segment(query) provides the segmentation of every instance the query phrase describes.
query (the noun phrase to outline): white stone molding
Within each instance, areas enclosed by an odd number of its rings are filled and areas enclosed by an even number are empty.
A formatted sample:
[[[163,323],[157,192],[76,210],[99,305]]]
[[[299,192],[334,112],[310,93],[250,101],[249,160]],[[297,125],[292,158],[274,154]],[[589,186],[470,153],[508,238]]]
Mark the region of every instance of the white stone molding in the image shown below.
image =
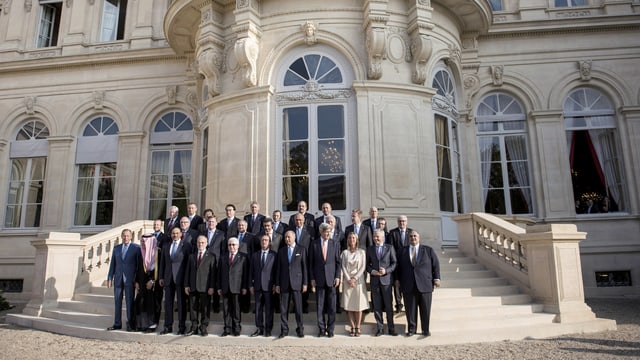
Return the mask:
[[[238,66],[240,67],[245,86],[250,87],[256,86],[257,82],[256,68],[257,66],[257,60],[259,52],[259,47],[257,41],[251,37],[247,37],[242,39],[237,40],[234,47],[234,53],[238,62]]]
[[[307,86],[304,91],[298,91],[281,93],[276,96],[276,102],[280,103],[287,102],[293,102],[315,100],[323,100],[346,99],[353,96],[353,90],[318,90],[317,87]]]
[[[447,58],[446,57],[445,62],[450,68],[458,67],[458,66],[461,62],[461,50],[454,44],[450,44],[449,47],[449,54]]]
[[[88,0],[89,5],[94,5],[95,1],[96,0]]]
[[[460,116],[455,105],[451,99],[444,98],[440,96],[434,96],[432,99],[432,109],[441,112],[449,114],[454,117],[457,118]]]
[[[35,104],[37,100],[37,97],[33,96],[28,96],[24,98],[25,112],[28,115],[34,115],[35,113]]]
[[[170,85],[165,87],[165,91],[167,96],[167,104],[170,105],[175,105],[177,97],[177,93],[178,87],[175,85]]]
[[[214,97],[218,95],[222,92],[221,75],[221,71],[223,59],[222,53],[218,50],[211,48],[209,48],[200,53],[198,57],[198,72],[204,76],[205,85],[206,84],[209,97]]]
[[[94,109],[99,110],[103,109],[104,105],[105,93],[105,91],[94,91],[93,93]]]
[[[370,28],[366,34],[366,45],[369,58],[368,75],[368,79],[379,80],[382,76],[382,60],[384,59],[386,48],[386,36],[384,28]]]
[[[495,86],[502,86],[503,82],[503,76],[504,68],[501,64],[496,66],[491,66],[490,69],[491,74],[494,87]]]
[[[12,0],[3,0],[1,1],[0,2],[0,10],[4,12],[5,14],[9,14]]]
[[[25,0],[24,5],[24,7],[26,12],[30,12],[32,8],[32,1],[34,0]]]
[[[73,0],[66,0],[65,3],[65,4],[67,8],[71,8],[73,5]]]
[[[581,79],[581,80],[586,81],[592,80],[591,79],[592,61],[590,60],[587,60],[583,61],[578,61],[578,67]]]
[[[317,30],[317,24],[314,22],[310,21],[306,21],[303,25],[302,23],[301,29],[303,33],[305,42],[306,45],[311,46],[317,44],[317,36],[316,38]]]
[[[427,36],[418,34],[412,39],[411,49],[413,70],[412,75],[412,82],[420,85],[425,83],[427,76],[427,62],[429,59],[433,50],[431,39]]]
[[[472,121],[474,116],[473,111],[473,105],[472,100],[473,96],[477,93],[480,87],[480,81],[479,77],[475,74],[465,74],[463,79],[463,83],[465,100],[465,108],[466,116],[464,120],[468,123]]]

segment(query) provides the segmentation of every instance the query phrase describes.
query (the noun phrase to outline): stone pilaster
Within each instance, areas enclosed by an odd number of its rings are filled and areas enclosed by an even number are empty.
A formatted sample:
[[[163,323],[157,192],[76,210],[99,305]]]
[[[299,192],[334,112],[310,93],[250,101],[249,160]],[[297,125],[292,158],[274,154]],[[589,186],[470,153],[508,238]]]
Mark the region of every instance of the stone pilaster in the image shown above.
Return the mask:
[[[214,97],[222,93],[222,65],[224,61],[224,46],[223,30],[219,25],[221,22],[221,9],[213,2],[207,4],[201,8],[201,13],[200,26],[196,46],[196,57],[198,64],[198,72],[203,76],[208,98]]]
[[[626,138],[622,135],[626,133],[628,137],[622,144],[622,154],[624,154],[625,168],[629,169],[629,173],[625,174],[625,178],[628,183],[627,189],[640,189],[640,167],[636,165],[640,163],[640,147],[637,145],[640,144],[640,106],[633,107],[624,107],[620,109],[622,115],[618,131],[620,140]],[[630,190],[628,195],[629,199],[628,203],[630,207],[629,211],[634,214],[640,214],[639,196],[637,191]]]
[[[147,172],[142,170],[141,155],[145,150],[143,148],[143,142],[145,134],[142,132],[120,132],[118,136],[118,159],[116,173],[116,186],[114,210],[113,226],[121,225],[129,222],[135,219],[146,218],[146,214],[143,215],[147,193],[141,192],[142,186],[147,180]]]
[[[68,228],[72,221],[72,217],[74,212],[74,186],[73,182],[75,170],[74,137],[70,136],[52,136],[48,138],[49,148],[47,163],[42,214],[41,230],[44,232]]]
[[[135,19],[134,28],[131,34],[131,48],[135,49],[138,48],[148,48],[152,45],[153,25],[152,23],[153,19],[153,0],[137,0],[137,2],[133,2],[133,4],[137,4],[137,8],[135,14]]]
[[[27,45],[24,43],[24,33],[25,23],[30,15],[24,2],[15,0],[12,0],[4,3],[2,11],[0,14],[0,49],[13,50],[23,48]]]
[[[84,47],[89,41],[88,36],[89,30],[87,26],[92,23],[92,18],[89,14],[91,13],[91,6],[88,1],[82,0],[80,1],[65,1],[63,8],[63,18],[65,13],[70,14],[68,24],[69,24],[68,31],[65,31],[64,26],[65,22],[62,22],[60,28],[60,35],[59,42],[62,46],[62,55],[71,55],[82,52]]]

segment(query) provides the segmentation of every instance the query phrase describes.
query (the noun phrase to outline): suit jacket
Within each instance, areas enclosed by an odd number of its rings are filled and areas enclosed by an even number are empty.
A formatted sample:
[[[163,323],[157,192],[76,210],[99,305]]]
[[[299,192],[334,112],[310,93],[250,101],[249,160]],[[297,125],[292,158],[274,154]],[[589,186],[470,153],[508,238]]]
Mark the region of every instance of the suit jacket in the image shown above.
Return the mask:
[[[197,251],[196,240],[197,242],[198,233],[194,230],[190,228],[183,232],[182,239],[183,240],[189,243],[190,243],[192,251]]]
[[[190,229],[196,232],[199,232],[199,226],[205,223],[203,218],[199,215],[195,214],[193,217],[190,221]]]
[[[417,253],[417,261],[415,267],[411,264],[410,255],[410,247],[407,246],[403,248],[398,258],[398,273],[402,292],[412,292],[416,287],[419,292],[424,293],[433,291],[433,281],[440,278],[439,262],[436,253],[431,247],[424,245],[419,245]]]
[[[289,228],[288,224],[282,221],[279,221],[276,228],[276,222],[273,223],[273,228],[274,232],[276,232],[282,235],[284,235],[284,234]]]
[[[171,242],[171,238],[166,234],[161,232],[155,233],[154,231],[154,236],[156,237],[157,243],[157,247],[161,249],[167,244]]]
[[[362,223],[366,225],[371,228],[372,232],[373,232],[372,219],[370,218],[365,220]],[[377,217],[376,219],[376,226],[377,224]]]
[[[313,240],[313,232],[314,232],[313,228],[309,227],[303,226],[301,230],[300,237],[297,237],[297,229],[298,228],[294,227],[290,229],[296,233],[296,244],[303,246],[307,252],[307,256],[309,252],[309,249]]]
[[[323,286],[332,287],[335,279],[340,279],[341,266],[340,253],[341,255],[340,245],[331,240],[328,241],[327,246],[327,251],[326,260],[323,259],[322,246],[323,241],[321,238],[313,241],[311,245],[309,258],[310,280],[314,280],[317,286]]]
[[[172,228],[173,229],[175,227],[179,227],[179,222],[180,216],[177,217],[173,218],[174,219],[170,218],[165,219],[164,224],[164,234],[170,234]],[[173,220],[173,222],[171,225],[171,221]]]
[[[185,240],[180,240],[173,258],[171,256],[171,249],[172,243],[167,243],[162,253],[162,265],[160,269],[160,279],[164,280],[166,287],[170,284],[172,279],[181,289],[184,282],[184,276],[189,257],[192,253],[191,244]]]
[[[218,289],[221,289],[223,294],[233,293],[234,294],[240,294],[242,289],[248,289],[249,265],[249,258],[247,254],[238,251],[234,257],[231,265],[229,262],[229,253],[225,254],[219,261],[218,274]]]
[[[247,232],[251,233],[255,235],[262,231],[263,227],[262,223],[265,218],[266,217],[262,214],[257,214],[256,219],[257,220],[253,221],[252,214],[248,214],[244,216],[244,219],[247,223]]]
[[[270,248],[277,253],[278,250],[284,246],[285,246],[285,243],[283,239],[283,235],[273,231],[271,237],[271,243]],[[265,235],[264,231],[261,231],[256,237],[254,247],[254,252],[259,251],[261,250],[260,239],[261,239],[263,235]]]
[[[298,291],[302,291],[303,285],[308,285],[308,279],[307,256],[306,250],[303,246],[296,245],[294,248],[291,262],[288,261],[288,246],[284,246],[278,251],[276,275],[276,283],[275,285],[280,287],[281,292]]]
[[[367,248],[366,253],[366,270],[370,275],[370,283],[372,287],[383,285],[392,285],[394,280],[393,275],[394,270],[396,269],[397,263],[396,253],[393,247],[389,244],[383,244],[382,256],[378,258],[376,245],[373,245]],[[380,268],[384,268],[386,272],[384,276],[375,276],[370,273],[375,270],[379,270]]]
[[[405,244],[402,243],[400,229],[396,227],[390,231],[387,237],[387,241],[393,246],[395,250],[397,255],[399,255],[400,251],[404,246],[409,244],[409,237],[408,233],[413,230],[410,228],[406,228],[405,233]]]
[[[217,228],[225,233],[225,238],[227,239],[231,237],[236,237],[238,233],[238,229],[237,226],[239,219],[235,216],[232,221],[230,226],[229,226],[227,217],[223,219],[217,224]]]
[[[209,239],[209,233],[208,229],[203,232],[199,234],[206,237],[207,237],[208,241],[207,250],[212,254],[216,255],[216,259],[220,258],[221,254],[227,252],[227,249],[222,246],[226,246],[225,233],[215,228],[213,233],[211,239]]]
[[[262,251],[261,249],[253,253],[250,264],[249,281],[249,287],[253,287],[255,291],[271,291],[275,283],[277,253],[270,249],[267,254],[266,260],[263,266],[262,261]]]
[[[315,219],[314,229],[315,231],[315,238],[320,238],[319,229],[320,223],[321,225],[324,221],[324,215],[321,215]],[[335,224],[334,231],[338,229],[341,233],[342,231],[342,226],[340,217],[338,217],[334,215],[335,220]]]
[[[359,229],[358,237],[359,243],[359,248],[366,250],[369,246],[373,245],[373,242],[371,228],[361,222]],[[355,227],[352,223],[351,225],[347,226],[345,230],[344,240],[341,246],[342,250],[346,249],[347,245],[346,240],[349,234],[353,232]]]
[[[305,222],[304,220],[304,225],[312,228],[313,229],[315,225],[315,219],[314,217],[311,213],[307,212],[304,214]],[[296,227],[295,220],[295,216],[297,215],[297,211],[295,214],[291,215],[288,224],[289,228],[291,229]]]
[[[247,231],[242,235],[242,240],[239,245],[239,252],[241,252],[247,254],[250,258],[253,253],[256,240],[256,236],[252,234]],[[240,235],[239,232],[237,236],[239,241],[240,241]]]
[[[186,268],[185,275],[184,288],[190,288],[191,293],[192,292],[196,291],[204,293],[210,288],[215,290],[217,277],[216,264],[216,256],[206,251],[204,253],[199,267],[197,264],[199,253],[197,250],[189,256],[189,261]]]
[[[113,287],[129,286],[133,286],[142,268],[142,257],[140,245],[130,242],[126,253],[123,260],[122,253],[125,244],[120,244],[114,247],[110,263],[108,274],[108,280],[113,281]]]

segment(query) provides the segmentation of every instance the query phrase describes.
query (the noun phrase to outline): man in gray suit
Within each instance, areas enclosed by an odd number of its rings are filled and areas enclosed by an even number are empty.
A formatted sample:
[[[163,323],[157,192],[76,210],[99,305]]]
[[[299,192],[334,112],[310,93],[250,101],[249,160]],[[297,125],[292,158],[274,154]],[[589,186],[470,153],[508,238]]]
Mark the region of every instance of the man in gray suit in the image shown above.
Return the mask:
[[[307,292],[308,279],[307,266],[307,257],[305,248],[295,244],[295,233],[290,230],[285,233],[285,240],[286,246],[279,250],[277,260],[277,265],[275,285],[275,292],[280,295],[281,331],[279,338],[283,338],[287,336],[289,331],[288,322],[288,308],[291,297],[293,299],[295,310],[295,316],[297,325],[296,332],[298,337],[304,337],[304,328],[302,320],[302,294]]]
[[[186,297],[184,291],[184,275],[189,256],[192,252],[190,243],[182,239],[182,232],[180,228],[173,228],[171,231],[171,242],[166,249],[162,251],[163,265],[160,269],[160,277],[159,284],[164,288],[165,300],[164,313],[165,311],[164,328],[160,333],[160,335],[171,333],[173,326],[173,310],[174,298],[177,302],[178,322],[178,335],[184,335],[186,328]]]
[[[385,243],[384,231],[379,228],[373,232],[374,245],[367,248],[366,255],[366,270],[370,275],[370,280],[371,294],[377,328],[376,336],[380,336],[384,333],[383,322],[383,312],[386,313],[388,331],[389,335],[397,336],[394,326],[392,296],[393,279],[392,275],[396,267],[397,260],[395,251],[392,245]]]
[[[190,314],[191,324],[191,328],[187,335],[191,335],[200,333],[201,336],[207,336],[211,306],[211,297],[214,293],[216,277],[216,256],[207,251],[207,238],[203,235],[199,235],[196,242],[197,249],[189,258],[189,262],[186,268],[184,286],[185,293],[190,299],[191,309]]]
[[[114,247],[109,268],[107,283],[108,288],[114,287],[115,312],[114,317],[114,324],[106,330],[116,330],[122,328],[122,301],[124,293],[126,302],[127,324],[127,331],[135,331],[134,313],[133,309],[135,289],[139,288],[139,284],[135,281],[139,271],[142,269],[142,257],[140,247],[136,244],[131,244],[132,236],[132,231],[128,229],[124,229],[121,234],[122,243]]]

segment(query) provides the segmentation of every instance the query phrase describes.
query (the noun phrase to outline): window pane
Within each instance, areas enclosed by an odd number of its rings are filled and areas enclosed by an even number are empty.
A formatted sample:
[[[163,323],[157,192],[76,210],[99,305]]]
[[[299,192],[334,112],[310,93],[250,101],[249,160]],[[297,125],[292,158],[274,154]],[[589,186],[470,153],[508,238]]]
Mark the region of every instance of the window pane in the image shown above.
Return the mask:
[[[308,201],[309,197],[309,180],[308,176],[297,176],[293,177],[283,177],[283,196],[282,211],[293,211],[297,210],[297,205],[300,200]]]
[[[321,56],[316,54],[312,54],[314,55],[308,55],[304,57],[304,59],[306,63],[310,73],[311,78],[316,78],[318,67],[320,60]]]
[[[319,176],[318,181],[318,203],[321,204],[327,202],[331,204],[334,210],[346,210],[346,178],[343,174],[338,176]]]
[[[31,180],[44,180],[45,176],[46,160],[45,156],[40,158],[32,158],[31,161]]]
[[[79,226],[86,226],[90,225],[91,219],[91,210],[92,204],[90,203],[84,202],[82,203],[76,203],[75,212],[74,225]]]
[[[25,158],[20,158],[22,159],[12,159],[12,164],[11,181],[24,181],[26,177],[26,173],[29,159]]]
[[[437,147],[437,154],[438,176],[441,177],[451,179],[452,177],[452,172],[450,160],[450,154],[449,149],[441,147]]]
[[[173,178],[172,191],[173,189],[173,198],[188,198],[190,194],[189,188],[190,182],[190,175],[174,175]]]
[[[20,227],[21,216],[21,212],[22,208],[20,205],[8,205],[6,209],[5,222],[5,227],[10,228],[16,227]]]
[[[82,164],[84,165],[79,165],[79,170],[78,177],[81,178],[93,177],[95,174],[95,165],[93,164]]]
[[[305,85],[307,80],[306,80],[296,73],[291,70],[288,70],[285,75],[284,84],[285,86],[300,85]]]
[[[341,71],[337,68],[335,68],[325,75],[319,78],[318,83],[322,84],[335,83],[341,83],[342,81]]]
[[[42,203],[43,194],[44,186],[44,181],[30,181],[27,196],[27,203],[32,204],[37,204]]]
[[[334,78],[339,78],[339,81],[330,81],[326,79],[328,81],[318,81],[323,83],[332,82],[342,82],[340,72],[335,63],[330,59],[326,57],[322,57],[318,71],[317,75],[315,78],[319,80],[327,76]],[[337,71],[337,74],[334,73]]]
[[[526,188],[512,188],[510,191],[512,214],[527,214],[532,213],[532,209],[530,208],[529,204],[531,204],[531,193],[530,189]]]
[[[283,140],[299,140],[308,138],[308,109],[305,107],[299,107],[295,108],[288,108],[283,111],[284,122],[283,127]]]
[[[322,139],[327,138],[344,138],[344,108],[340,105],[333,105],[329,106],[318,106],[318,137]]]
[[[283,144],[284,148],[283,161],[283,174],[286,175],[290,174],[293,175],[307,175],[309,170],[308,167],[309,146],[308,142],[292,142]]]
[[[318,141],[318,173],[322,174],[333,173],[345,173],[345,165],[344,161],[345,157],[344,150],[344,140],[330,140],[326,141]]]
[[[503,182],[502,165],[500,162],[496,162],[491,164],[490,170],[489,187],[492,188],[502,188],[503,186]]]
[[[113,205],[113,201],[107,202],[98,202],[96,208],[96,216],[95,225],[99,226],[100,225],[109,225],[112,223]]]
[[[495,214],[506,214],[506,210],[504,196],[504,192],[501,190],[489,190],[487,193],[487,197],[485,203],[485,212]]]
[[[163,200],[150,200],[149,205],[149,219],[162,219],[164,220],[166,213],[166,207],[167,209],[166,202],[167,204],[166,199],[161,199]]]
[[[166,199],[168,196],[168,175],[151,175],[150,194],[150,199],[157,199],[162,198]]]
[[[102,26],[100,40],[103,41],[112,41],[116,39],[116,32],[118,21],[118,5],[116,1],[109,0],[105,0],[104,3],[102,21]]]
[[[41,209],[41,204],[32,204],[30,205],[26,205],[25,223],[25,227],[40,227]]]
[[[454,212],[454,207],[453,198],[454,200],[453,192],[452,181],[445,179],[438,179],[439,186],[440,204],[440,211]]]
[[[78,179],[78,186],[76,196],[76,201],[92,201],[93,197],[93,190],[94,178],[87,178],[85,179]]]
[[[170,151],[153,151],[152,154],[151,170],[151,174],[169,174],[169,167]]]
[[[174,173],[182,173],[191,174],[191,150],[177,150],[174,154],[175,158],[174,159]]]
[[[115,179],[111,178],[101,178],[98,189],[97,200],[101,201],[106,200],[113,200],[114,198],[113,193],[114,195],[114,187]]]

